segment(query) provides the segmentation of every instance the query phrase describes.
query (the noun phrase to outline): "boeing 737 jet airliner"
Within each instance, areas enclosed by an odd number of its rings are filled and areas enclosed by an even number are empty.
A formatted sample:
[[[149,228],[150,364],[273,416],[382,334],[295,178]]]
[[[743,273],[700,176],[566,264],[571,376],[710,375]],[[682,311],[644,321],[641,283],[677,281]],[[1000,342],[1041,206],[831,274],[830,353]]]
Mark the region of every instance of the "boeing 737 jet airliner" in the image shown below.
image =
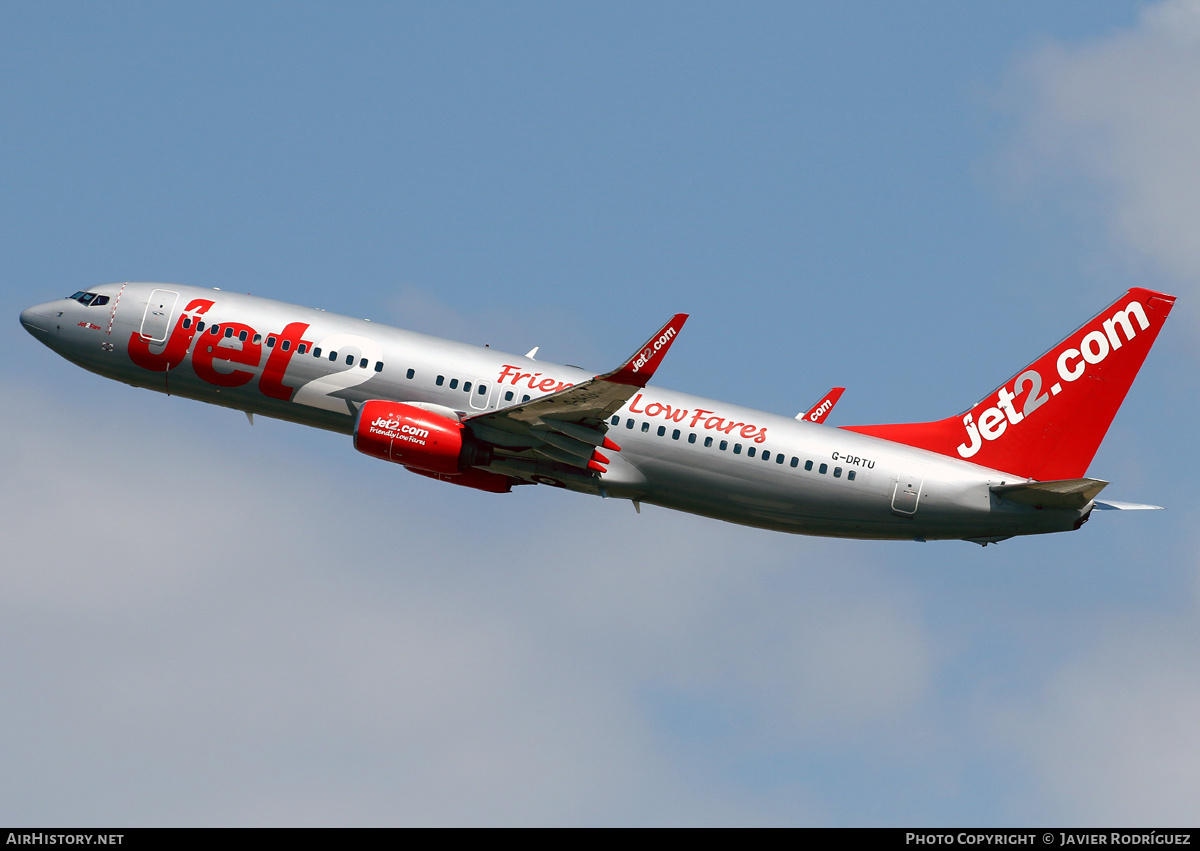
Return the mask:
[[[1107,482],[1086,476],[1087,468],[1174,303],[1174,296],[1134,288],[962,414],[928,423],[833,427],[822,424],[843,390],[837,387],[806,413],[790,418],[650,386],[649,382],[688,318],[678,313],[616,370],[598,375],[580,369],[499,352],[256,297],[170,284],[115,282],[25,310],[20,321],[32,335],[68,360],[92,372],[137,386],[348,434],[359,451],[441,481],[502,494],[521,484],[545,484],[590,494],[653,504],[737,523],[795,533],[870,539],[961,539],[985,544],[1023,535],[1079,529],[1095,508],[1155,508],[1096,499]]]

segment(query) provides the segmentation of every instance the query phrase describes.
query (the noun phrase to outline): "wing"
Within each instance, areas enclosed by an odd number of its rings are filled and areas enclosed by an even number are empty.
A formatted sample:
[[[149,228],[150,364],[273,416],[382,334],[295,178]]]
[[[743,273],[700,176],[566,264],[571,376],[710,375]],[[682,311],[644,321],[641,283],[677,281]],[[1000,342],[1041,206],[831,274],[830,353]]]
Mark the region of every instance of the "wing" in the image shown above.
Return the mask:
[[[479,439],[497,448],[497,456],[490,466],[503,467],[509,473],[522,472],[524,478],[536,480],[550,462],[551,477],[586,475],[592,478],[608,471],[608,465],[613,463],[600,449],[619,452],[619,447],[607,438],[608,418],[649,382],[687,319],[687,314],[676,314],[631,357],[615,370],[530,401],[464,418],[462,422]]]

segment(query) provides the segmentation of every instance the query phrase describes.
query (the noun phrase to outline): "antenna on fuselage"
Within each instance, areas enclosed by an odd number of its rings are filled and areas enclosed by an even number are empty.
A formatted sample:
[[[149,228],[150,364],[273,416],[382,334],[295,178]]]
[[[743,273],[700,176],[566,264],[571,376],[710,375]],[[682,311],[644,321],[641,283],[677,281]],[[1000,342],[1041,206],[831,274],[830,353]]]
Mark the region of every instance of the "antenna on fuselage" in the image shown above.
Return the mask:
[[[526,354],[526,358],[533,360],[540,347],[541,346],[535,346]]]

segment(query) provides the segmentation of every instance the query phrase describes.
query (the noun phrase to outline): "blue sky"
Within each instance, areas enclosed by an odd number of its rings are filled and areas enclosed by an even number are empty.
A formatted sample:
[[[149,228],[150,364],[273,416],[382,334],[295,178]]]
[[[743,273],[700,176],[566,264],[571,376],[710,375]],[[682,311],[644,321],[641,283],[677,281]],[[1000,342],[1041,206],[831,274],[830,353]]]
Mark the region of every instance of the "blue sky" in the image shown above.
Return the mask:
[[[0,821],[57,824],[1193,824],[1200,785],[1200,636],[1194,480],[1200,203],[1200,6],[1195,3],[502,4],[9,4],[0,7],[0,303],[12,326],[1,342],[5,558],[0,593]],[[115,280],[159,280],[240,290],[519,352],[602,370],[613,366],[676,310],[693,316],[657,378],[671,387],[791,415],[846,384],[833,424],[931,419],[962,410],[1131,285],[1177,292],[1181,300],[1089,472],[1112,481],[1111,498],[1168,505],[1168,512],[1098,517],[1077,533],[989,546],[834,541],[792,537],[530,487],[503,498],[432,483],[354,453],[348,439],[109,383],[66,364],[19,329],[24,306]]]

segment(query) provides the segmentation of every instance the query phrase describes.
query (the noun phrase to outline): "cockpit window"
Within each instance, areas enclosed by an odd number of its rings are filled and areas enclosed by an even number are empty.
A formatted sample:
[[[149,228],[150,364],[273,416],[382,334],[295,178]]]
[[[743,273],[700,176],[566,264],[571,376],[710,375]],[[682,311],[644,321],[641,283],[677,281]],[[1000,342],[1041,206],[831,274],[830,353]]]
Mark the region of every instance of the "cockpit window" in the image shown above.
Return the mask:
[[[68,298],[77,301],[86,306],[97,306],[107,304],[110,297],[84,291],[78,291]]]
[[[92,293],[84,291],[78,291],[68,298],[77,301],[86,306],[100,306],[109,303],[109,296]]]

